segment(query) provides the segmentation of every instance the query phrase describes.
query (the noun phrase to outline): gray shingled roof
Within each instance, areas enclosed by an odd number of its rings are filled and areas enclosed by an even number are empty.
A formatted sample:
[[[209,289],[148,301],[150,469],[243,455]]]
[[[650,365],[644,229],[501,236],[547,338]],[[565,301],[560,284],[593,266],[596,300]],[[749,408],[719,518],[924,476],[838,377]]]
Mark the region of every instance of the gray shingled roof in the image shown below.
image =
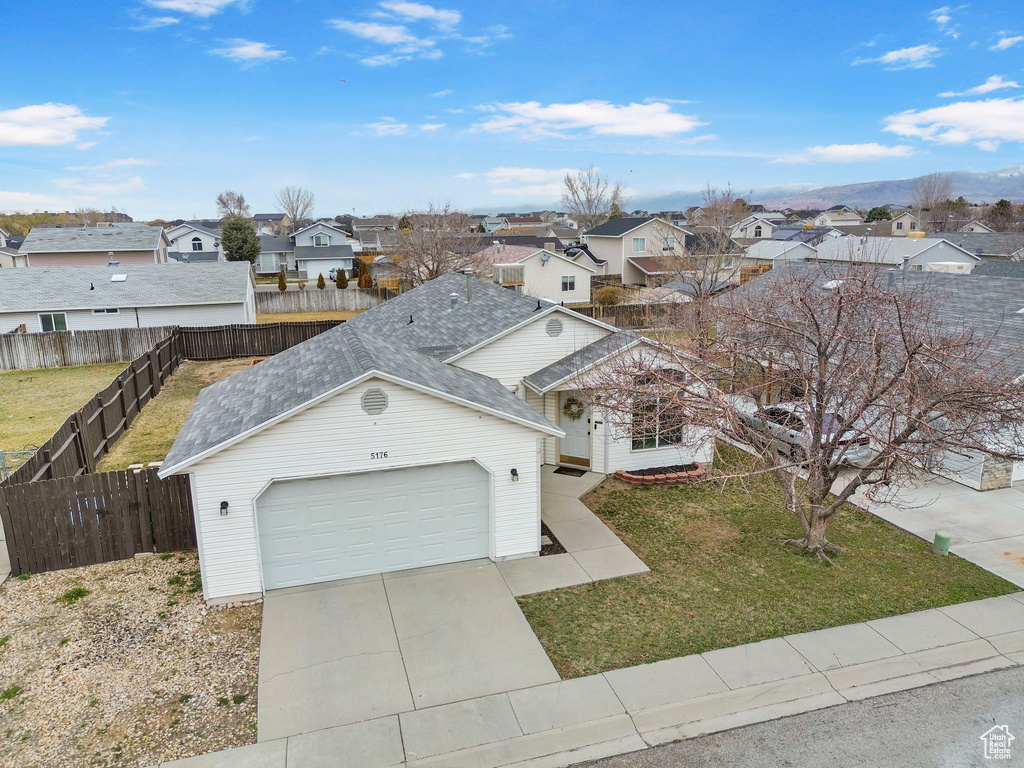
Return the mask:
[[[36,253],[133,251],[155,251],[160,247],[163,231],[161,227],[140,225],[127,227],[79,228],[36,227],[31,230],[20,249],[21,253],[31,254]]]
[[[608,335],[531,374],[524,379],[528,387],[541,394],[545,393],[555,386],[573,376],[584,372],[615,353],[625,350],[641,342],[642,338],[632,331],[622,330]]]
[[[636,228],[649,221],[654,220],[654,217],[619,217],[608,221],[583,233],[587,236],[604,236],[615,237],[620,236]]]
[[[988,261],[976,265],[971,272],[972,276],[1008,277],[1017,278],[1024,278],[1024,262],[1016,261]]]
[[[169,258],[182,263],[207,263],[219,261],[219,255],[217,251],[168,251]]]
[[[289,236],[285,235],[276,236],[272,235],[259,235],[261,252],[290,252],[294,251],[295,247]]]
[[[294,249],[297,261],[315,259],[354,259],[354,254],[351,245],[331,245],[329,246],[295,246]]]
[[[470,403],[515,421],[522,422],[552,434],[561,434],[559,429],[494,379],[437,361],[419,353],[386,343],[377,335],[359,330],[345,323],[202,390],[163,464],[164,470],[172,470],[206,452],[364,376],[375,373],[396,378]]]
[[[943,232],[928,235],[927,240],[944,239],[966,250],[972,254],[988,256],[1011,256],[1024,250],[1024,234],[1006,232],[984,233]]]
[[[250,264],[235,261],[204,264],[199,280],[195,270],[178,263],[147,265],[32,267],[0,270],[0,312],[61,311],[76,309],[122,308],[208,304],[225,304],[245,302],[250,278]],[[124,282],[111,282],[111,276],[117,274],[128,275]]]
[[[347,324],[374,336],[418,351],[443,361],[480,344],[556,305],[548,301],[527,296],[471,276],[471,300],[467,301],[467,277],[457,273],[448,273],[417,287],[349,320]],[[458,306],[453,312],[451,305],[451,293],[458,295]]]

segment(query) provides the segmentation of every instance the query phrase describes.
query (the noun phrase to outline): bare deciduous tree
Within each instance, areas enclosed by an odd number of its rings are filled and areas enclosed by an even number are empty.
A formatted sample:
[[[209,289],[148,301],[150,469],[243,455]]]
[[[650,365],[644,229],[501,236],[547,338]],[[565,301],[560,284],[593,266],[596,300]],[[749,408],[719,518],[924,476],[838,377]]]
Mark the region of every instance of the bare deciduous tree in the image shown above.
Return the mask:
[[[216,199],[216,203],[218,214],[223,218],[249,218],[250,214],[250,208],[243,195],[230,190],[228,190],[218,195]]]
[[[635,435],[689,427],[687,433],[699,436],[715,431],[759,456],[756,469],[730,475],[709,473],[726,482],[756,475],[772,475],[785,492],[787,506],[799,521],[804,536],[786,543],[823,557],[840,549],[827,538],[830,524],[858,488],[875,501],[891,501],[894,489],[925,471],[943,467],[954,452],[976,451],[1004,461],[1024,459],[1024,385],[991,334],[976,332],[969,316],[954,322],[937,311],[949,301],[942,288],[944,276],[894,281],[886,270],[848,265],[803,264],[782,266],[715,301],[714,338],[686,349],[664,346],[657,366],[647,357],[628,355],[588,384],[596,408],[605,411],[604,418]],[[781,398],[792,415],[781,420],[803,438],[795,443],[780,440],[779,415],[768,409]],[[855,468],[843,464],[866,441],[872,446]]]
[[[574,174],[567,174],[564,179],[561,203],[579,224],[581,230],[591,229],[609,219],[611,212],[625,207],[624,189],[620,183],[611,184],[606,176],[602,175],[592,163],[588,168],[581,168]]]
[[[315,203],[314,193],[301,187],[295,186],[287,186],[277,193],[276,201],[281,212],[287,215],[291,221],[293,226],[298,227],[301,221],[311,217]]]
[[[74,216],[76,223],[84,227],[93,226],[104,219],[104,214],[96,208],[81,207],[75,210]]]
[[[952,191],[952,180],[950,176],[943,174],[936,173],[920,177],[916,180],[911,195],[910,203],[915,215],[927,231],[945,231],[947,224],[948,204],[951,199]]]
[[[450,202],[437,204],[431,203],[425,211],[408,212],[404,215],[414,226],[401,231],[395,257],[397,270],[402,277],[414,285],[419,285],[446,273],[473,267],[475,254],[481,245],[478,237],[467,236],[473,226],[469,215],[455,209]]]

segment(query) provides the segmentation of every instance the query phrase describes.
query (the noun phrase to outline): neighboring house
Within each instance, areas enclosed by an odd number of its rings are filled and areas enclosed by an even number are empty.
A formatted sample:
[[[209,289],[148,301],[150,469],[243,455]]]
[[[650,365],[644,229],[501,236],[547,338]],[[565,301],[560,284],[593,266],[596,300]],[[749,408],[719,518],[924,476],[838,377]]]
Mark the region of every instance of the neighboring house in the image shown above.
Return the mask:
[[[294,243],[288,235],[270,235],[264,234],[259,236],[260,244],[260,253],[254,265],[255,271],[259,274],[273,274],[282,271],[296,271]]]
[[[353,239],[348,233],[336,226],[323,222],[317,222],[303,227],[288,235],[260,235],[261,251],[255,265],[257,274],[274,274],[282,269],[302,274],[310,279],[316,279],[321,273],[327,278],[331,270],[343,269],[353,276],[354,254],[362,250],[358,240]]]
[[[500,230],[508,229],[508,218],[501,216],[487,216],[483,218],[482,222],[485,232],[490,233]]]
[[[378,254],[392,253],[399,249],[403,233],[393,230],[363,230],[358,233],[358,244],[360,252]]]
[[[382,230],[397,230],[397,219],[390,216],[376,216],[368,218],[353,218],[351,223],[353,235],[357,236],[361,231]]]
[[[507,224],[505,228],[519,233],[528,234],[535,232],[545,232],[549,226],[549,222],[538,216],[523,216],[521,217],[508,217],[506,220]]]
[[[1019,260],[1024,259],[1024,233],[1018,232],[971,233],[963,232],[946,232],[927,235],[927,241],[941,239],[954,244],[983,260]]]
[[[820,261],[870,265],[901,266],[906,262],[908,269],[915,271],[935,270],[935,264],[960,264],[972,266],[979,261],[978,257],[945,240],[916,238],[857,237],[827,238],[813,247],[809,244],[789,241],[761,241],[750,246],[742,261],[744,265],[755,265],[762,266],[783,261]]]
[[[591,277],[598,270],[584,261],[575,261],[554,251],[516,247],[511,258],[493,264],[493,281],[503,287],[510,288],[533,297],[559,303],[589,303],[591,299]]]
[[[888,223],[888,235],[895,237],[904,237],[913,232],[921,231],[921,223],[919,219],[909,211],[904,211],[893,217]]]
[[[985,223],[977,220],[972,220],[967,224],[960,228],[958,232],[971,233],[996,233],[996,230]]]
[[[30,333],[60,330],[91,330],[111,328],[164,326],[205,326],[256,322],[254,282],[249,264],[224,262],[189,268],[176,263],[147,265],[29,267],[24,269],[0,270],[0,334],[23,327]]]
[[[224,256],[220,240],[222,230],[212,230],[201,225],[186,222],[165,230],[169,243],[168,257],[180,262],[217,261],[224,261]]]
[[[773,238],[775,230],[785,223],[785,217],[781,214],[774,216],[767,214],[754,214],[743,219],[732,226],[731,237],[741,239],[769,239]]]
[[[564,308],[452,272],[399,295],[337,327],[202,390],[159,473],[191,476],[204,596],[209,601],[236,600],[278,588],[479,558],[497,561],[538,555],[540,547],[541,464],[564,464],[605,472],[712,460],[711,436],[656,425],[634,435],[632,427],[616,427],[582,390],[592,373],[610,369],[621,355],[654,348],[650,342]],[[698,450],[687,449],[695,436],[703,439]]]
[[[763,240],[750,245],[741,258],[740,281],[744,283],[758,273],[770,270],[782,262],[800,262],[814,259],[816,255],[816,248],[810,244],[794,240]]]
[[[162,264],[168,261],[169,241],[162,227],[134,224],[129,226],[65,228],[47,227],[35,227],[30,232],[19,250],[20,255],[25,256],[28,267],[90,265],[106,265],[112,260],[120,264]]]
[[[853,226],[863,224],[860,214],[847,206],[843,205],[838,205],[820,213],[813,219],[813,225],[819,227],[846,226]]]
[[[259,235],[273,235],[280,234],[289,230],[292,226],[292,222],[289,216],[284,213],[265,213],[254,215],[252,220]]]
[[[9,247],[7,241],[10,236],[6,231],[0,228],[0,248],[5,248]]]
[[[621,275],[622,283],[626,285],[646,284],[646,278],[643,272],[629,261],[630,257],[646,256],[679,255],[684,254],[683,239],[691,233],[669,222],[653,218],[620,217],[604,223],[584,233],[581,239],[595,257],[604,262],[601,274],[610,275]]]
[[[20,255],[15,249],[6,247],[0,247],[0,268],[11,268],[25,266],[25,257]]]

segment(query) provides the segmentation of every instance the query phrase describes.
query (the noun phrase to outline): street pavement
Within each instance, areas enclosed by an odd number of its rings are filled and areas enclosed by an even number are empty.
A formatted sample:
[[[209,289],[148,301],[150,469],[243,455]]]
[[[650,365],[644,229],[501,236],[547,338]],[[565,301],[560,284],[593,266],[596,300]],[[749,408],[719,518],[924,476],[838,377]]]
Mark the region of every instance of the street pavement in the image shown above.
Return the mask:
[[[957,768],[989,766],[1024,766],[1024,668],[1014,668],[932,685],[855,702],[584,764],[580,768],[809,768],[840,766],[847,768],[899,766],[903,768]],[[1014,738],[1010,759],[985,759],[981,735],[994,726],[1007,725]]]

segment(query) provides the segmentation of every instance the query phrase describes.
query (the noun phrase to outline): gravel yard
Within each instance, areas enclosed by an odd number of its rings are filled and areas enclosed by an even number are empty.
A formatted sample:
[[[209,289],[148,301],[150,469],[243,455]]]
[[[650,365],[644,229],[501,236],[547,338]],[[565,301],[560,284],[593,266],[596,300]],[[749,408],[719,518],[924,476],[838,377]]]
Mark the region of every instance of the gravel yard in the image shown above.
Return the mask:
[[[11,579],[0,590],[0,765],[24,767],[117,766],[131,768],[252,743],[256,740],[256,690],[262,605],[208,610],[202,602],[196,553],[187,552],[108,563]]]

